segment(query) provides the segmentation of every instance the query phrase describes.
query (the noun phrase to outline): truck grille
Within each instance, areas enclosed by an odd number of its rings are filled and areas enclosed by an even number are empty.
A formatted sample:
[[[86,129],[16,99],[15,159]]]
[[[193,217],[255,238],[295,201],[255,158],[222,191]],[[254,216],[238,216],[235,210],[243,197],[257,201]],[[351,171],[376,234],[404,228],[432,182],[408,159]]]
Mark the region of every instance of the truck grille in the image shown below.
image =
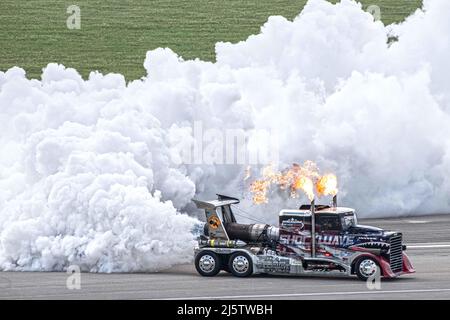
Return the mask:
[[[390,266],[392,271],[395,272],[401,272],[403,268],[403,264],[402,245],[402,236],[401,234],[399,235],[395,235],[390,238]]]

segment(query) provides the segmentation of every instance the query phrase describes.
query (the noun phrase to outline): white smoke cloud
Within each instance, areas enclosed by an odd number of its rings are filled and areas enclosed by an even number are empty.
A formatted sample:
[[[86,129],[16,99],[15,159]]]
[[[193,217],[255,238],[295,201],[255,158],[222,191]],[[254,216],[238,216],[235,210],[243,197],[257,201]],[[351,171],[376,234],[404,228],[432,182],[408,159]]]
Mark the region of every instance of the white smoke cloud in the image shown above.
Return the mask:
[[[272,16],[259,33],[238,44],[217,43],[217,63],[195,60],[185,61],[169,49],[148,51],[144,65],[149,76],[127,84],[122,75],[93,73],[84,81],[76,71],[51,63],[44,69],[41,80],[29,80],[22,69],[16,67],[0,74],[0,270],[62,270],[74,263],[86,270],[100,272],[133,271],[154,271],[192,259],[193,230],[199,221],[185,213],[194,213],[191,197],[208,198],[217,192],[240,196],[243,192],[243,166],[180,164],[180,145],[190,146],[193,139],[193,123],[200,121],[205,129],[266,129],[279,140],[281,166],[308,159],[315,160],[324,170],[337,172],[340,182],[340,201],[359,210],[362,217],[448,212],[450,185],[450,90],[446,84],[449,68],[450,1],[427,0],[423,8],[401,24],[386,27],[376,21],[355,2],[349,0],[333,5],[323,0],[310,0],[304,10],[294,21]],[[270,205],[256,208],[244,200],[243,207],[268,222],[275,222],[277,210],[295,204],[275,195]],[[388,36],[398,35],[398,41],[388,45]],[[263,144],[269,143],[256,138],[252,143]]]

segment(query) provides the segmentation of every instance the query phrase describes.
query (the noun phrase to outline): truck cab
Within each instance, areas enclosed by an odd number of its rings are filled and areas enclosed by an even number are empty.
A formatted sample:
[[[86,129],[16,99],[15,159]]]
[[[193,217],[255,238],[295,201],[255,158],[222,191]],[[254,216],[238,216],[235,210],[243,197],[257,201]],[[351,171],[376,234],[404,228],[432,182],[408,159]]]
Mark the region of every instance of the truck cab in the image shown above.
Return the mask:
[[[354,209],[340,207],[332,208],[328,206],[318,206],[319,210],[316,211],[316,217],[315,222],[316,228],[316,232],[331,234],[336,234],[348,232],[351,228],[357,226],[357,217]],[[311,211],[308,205],[308,209],[292,210],[282,210],[279,214],[279,224],[280,228],[290,228],[297,223],[304,228],[311,225]]]

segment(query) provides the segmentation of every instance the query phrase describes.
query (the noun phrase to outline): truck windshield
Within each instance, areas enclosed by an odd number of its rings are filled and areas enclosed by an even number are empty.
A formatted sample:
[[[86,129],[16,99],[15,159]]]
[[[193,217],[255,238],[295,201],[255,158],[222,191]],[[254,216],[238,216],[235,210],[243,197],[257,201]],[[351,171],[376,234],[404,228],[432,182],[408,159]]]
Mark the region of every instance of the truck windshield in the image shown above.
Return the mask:
[[[349,228],[357,225],[357,219],[355,214],[353,213],[346,213],[342,218],[342,225],[344,230],[350,229]]]

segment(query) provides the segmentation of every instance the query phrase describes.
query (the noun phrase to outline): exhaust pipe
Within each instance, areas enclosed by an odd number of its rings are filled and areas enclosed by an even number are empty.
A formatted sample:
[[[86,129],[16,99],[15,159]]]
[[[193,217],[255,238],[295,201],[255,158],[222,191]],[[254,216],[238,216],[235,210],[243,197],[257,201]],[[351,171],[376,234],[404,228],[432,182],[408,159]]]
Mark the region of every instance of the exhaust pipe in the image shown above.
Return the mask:
[[[332,202],[333,200],[333,208],[337,208],[337,195],[334,195],[333,198]]]
[[[315,258],[316,254],[316,243],[315,220],[315,200],[314,198],[311,202],[311,257],[314,258]]]

